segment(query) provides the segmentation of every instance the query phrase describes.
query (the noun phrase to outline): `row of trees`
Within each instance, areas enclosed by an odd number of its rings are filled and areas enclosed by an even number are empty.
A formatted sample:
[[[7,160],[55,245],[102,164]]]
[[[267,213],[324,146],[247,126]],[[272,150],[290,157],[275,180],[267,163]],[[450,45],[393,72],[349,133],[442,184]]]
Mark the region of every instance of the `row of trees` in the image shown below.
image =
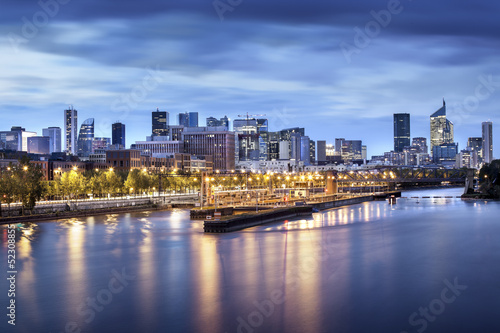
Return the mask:
[[[44,185],[42,182],[43,174],[40,168],[30,163],[28,158],[24,157],[15,165],[11,164],[0,172],[0,201],[9,205],[14,202],[22,202],[23,215],[25,209],[31,210],[42,196],[44,192]]]

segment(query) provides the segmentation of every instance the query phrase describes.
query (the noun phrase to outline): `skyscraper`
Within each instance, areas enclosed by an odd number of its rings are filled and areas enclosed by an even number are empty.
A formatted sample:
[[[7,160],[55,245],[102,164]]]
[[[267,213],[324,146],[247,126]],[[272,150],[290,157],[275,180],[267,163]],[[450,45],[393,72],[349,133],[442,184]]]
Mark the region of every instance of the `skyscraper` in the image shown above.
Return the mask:
[[[443,106],[433,114],[430,117],[431,147],[431,151],[434,152],[434,147],[439,146],[443,144],[452,144],[454,141],[454,136],[453,123],[446,118],[446,104],[443,99]]]
[[[399,113],[394,115],[394,152],[403,152],[404,148],[410,146],[410,114],[406,113]]]
[[[57,152],[61,152],[61,128],[59,127],[48,127],[50,128],[46,128],[42,129],[42,135],[50,138],[50,153]]]
[[[469,137],[468,140],[467,148],[471,151],[475,152],[477,155],[478,164],[479,164],[483,163],[483,138],[481,137]]]
[[[158,111],[153,111],[152,114],[152,135],[155,136],[167,136],[168,134],[169,115],[168,112],[164,111],[159,111],[159,109],[156,110]]]
[[[209,127],[218,127],[223,126],[227,128],[229,131],[229,118],[226,116],[225,116],[219,120],[217,118],[211,117],[206,118],[206,126]]]
[[[198,112],[187,112],[183,113],[179,113],[178,116],[178,123],[180,126],[189,127],[198,127]]]
[[[124,147],[125,147],[125,124],[119,123],[121,122],[117,122],[113,124],[112,125],[112,144],[115,145],[120,145]]]
[[[482,130],[483,152],[483,157],[484,163],[491,163],[493,160],[493,155],[492,126],[492,122],[487,121],[489,122],[483,122],[482,125]]]
[[[82,123],[79,134],[78,139],[78,156],[83,157],[88,157],[92,153],[94,134],[94,118],[89,118]]]
[[[322,140],[318,141],[317,142],[317,157],[318,165],[327,161],[326,156],[326,141]]]
[[[77,149],[77,128],[78,124],[77,117],[77,111],[71,106],[66,110],[64,111],[65,121],[65,126],[64,130],[65,136],[65,151],[69,154],[76,155]]]

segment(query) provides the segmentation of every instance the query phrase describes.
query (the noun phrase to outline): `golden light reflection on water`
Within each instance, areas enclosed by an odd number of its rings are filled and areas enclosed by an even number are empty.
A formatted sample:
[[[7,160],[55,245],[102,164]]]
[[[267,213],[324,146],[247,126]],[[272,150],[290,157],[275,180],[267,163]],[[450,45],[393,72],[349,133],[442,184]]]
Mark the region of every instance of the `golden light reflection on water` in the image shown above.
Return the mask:
[[[199,283],[196,284],[197,292],[194,294],[195,300],[196,313],[200,314],[196,323],[198,326],[196,331],[201,332],[221,332],[221,290],[220,274],[221,270],[220,264],[220,260],[217,248],[216,237],[202,237],[200,243],[192,243],[193,249],[193,255],[198,256],[191,262],[195,265],[191,270],[198,274],[197,279]]]
[[[17,251],[16,252],[16,261],[18,264],[22,263],[22,272],[17,275],[19,285],[29,286],[33,286],[36,282],[35,270],[36,264],[33,258],[32,242],[35,240],[38,229],[38,225],[35,223],[27,223],[18,229],[21,233],[16,244]],[[35,288],[18,288],[19,294],[28,299],[32,299],[35,301],[27,304],[26,308],[30,315],[30,320],[37,323],[42,320],[39,310],[36,304],[38,304],[38,297]]]
[[[141,240],[138,245],[139,260],[138,271],[142,280],[147,282],[140,283],[138,288],[140,307],[140,313],[146,322],[151,322],[155,319],[157,305],[155,301],[158,299],[155,296],[159,289],[157,276],[156,274],[158,262],[155,260],[156,256],[154,251],[155,245],[151,233],[152,223],[148,218],[144,217],[139,219],[140,226]]]
[[[82,295],[86,295],[87,279],[87,275],[84,244],[85,244],[86,230],[85,222],[77,218],[73,218],[62,222],[61,226],[66,229],[67,235],[67,272],[66,276],[67,284],[66,294],[68,295],[68,302],[70,303],[70,307],[75,308],[82,302]]]

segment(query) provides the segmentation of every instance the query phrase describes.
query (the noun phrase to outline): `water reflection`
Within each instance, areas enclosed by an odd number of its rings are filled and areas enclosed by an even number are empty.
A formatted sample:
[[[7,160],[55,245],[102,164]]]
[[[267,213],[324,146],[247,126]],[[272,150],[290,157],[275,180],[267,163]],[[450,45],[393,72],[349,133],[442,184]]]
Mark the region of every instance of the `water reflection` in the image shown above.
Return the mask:
[[[190,221],[187,210],[160,211],[101,216],[22,225],[17,242],[23,272],[19,276],[19,311],[29,317],[19,331],[63,331],[67,321],[83,322],[75,309],[84,301],[106,287],[113,269],[120,270],[124,267],[137,278],[98,313],[95,320],[82,328],[94,332],[235,332],[243,319],[256,332],[322,332],[402,331],[406,328],[408,316],[419,307],[440,295],[443,280],[458,277],[470,286],[470,290],[434,323],[461,323],[461,314],[481,310],[482,319],[492,327],[497,319],[484,310],[498,308],[500,302],[491,292],[498,284],[500,252],[497,240],[500,233],[500,225],[497,221],[500,208],[498,203],[464,202],[459,199],[407,199],[391,206],[386,202],[372,202],[329,210],[308,216],[251,228],[230,234],[204,235],[200,221]],[[285,302],[273,303],[272,313],[263,316],[260,307],[280,292]],[[458,325],[449,329],[433,326],[433,331],[455,331]],[[0,227],[0,236],[5,240],[5,227]]]

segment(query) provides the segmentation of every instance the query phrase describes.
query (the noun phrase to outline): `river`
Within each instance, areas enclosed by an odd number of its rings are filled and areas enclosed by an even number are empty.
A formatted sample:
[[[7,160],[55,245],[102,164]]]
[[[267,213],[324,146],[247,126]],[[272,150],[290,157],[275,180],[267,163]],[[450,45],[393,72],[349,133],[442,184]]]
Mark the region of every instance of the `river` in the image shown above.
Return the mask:
[[[435,199],[422,196],[458,196],[463,189],[434,189],[405,192],[394,206],[384,202],[372,202],[329,210],[306,217],[277,222],[227,234],[204,234],[202,221],[190,221],[188,210],[155,211],[68,219],[48,222],[18,224],[16,228],[16,281],[15,285],[16,327],[7,323],[8,290],[7,271],[8,227],[0,225],[1,257],[0,303],[1,313],[0,332],[336,332],[500,332],[500,203],[449,198]]]

